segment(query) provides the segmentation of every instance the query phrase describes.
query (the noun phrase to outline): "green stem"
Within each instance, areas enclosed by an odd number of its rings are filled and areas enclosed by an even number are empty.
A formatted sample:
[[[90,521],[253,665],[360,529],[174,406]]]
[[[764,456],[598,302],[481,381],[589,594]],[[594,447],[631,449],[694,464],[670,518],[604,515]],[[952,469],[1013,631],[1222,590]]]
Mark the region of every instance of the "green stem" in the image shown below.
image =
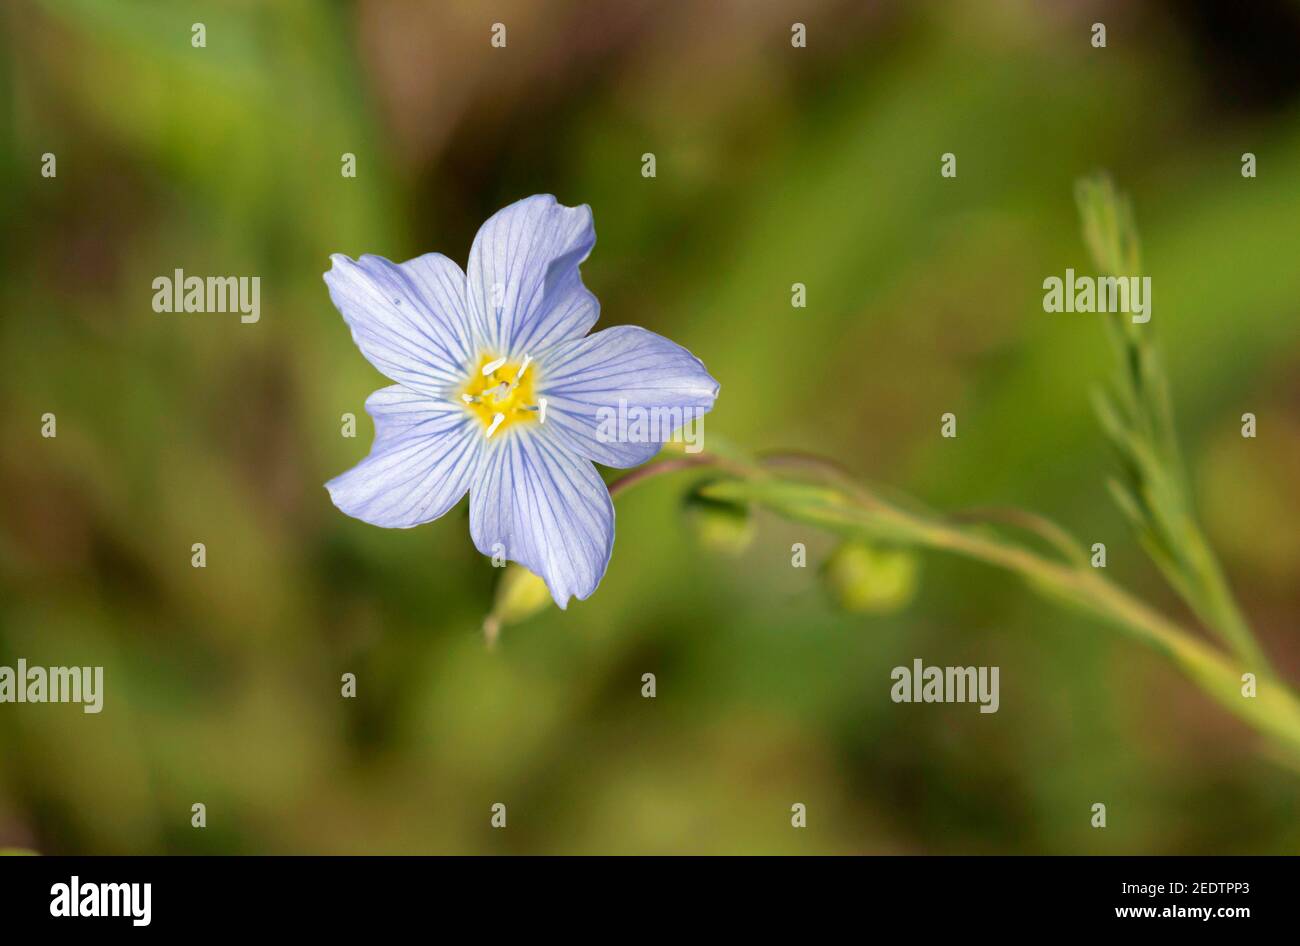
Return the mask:
[[[1186,542],[1193,573],[1199,580],[1195,586],[1201,590],[1190,602],[1198,617],[1210,627],[1216,629],[1225,642],[1235,651],[1246,664],[1262,673],[1271,673],[1271,666],[1267,657],[1260,648],[1228,585],[1227,580],[1207,541],[1195,523],[1189,523]]]
[[[1274,673],[1234,597],[1211,546],[1197,523],[1175,431],[1168,380],[1149,325],[1134,323],[1125,313],[1112,313],[1103,321],[1117,361],[1110,395],[1099,395],[1096,404],[1103,427],[1125,464],[1125,485],[1112,484],[1112,491],[1156,563],[1196,615],[1250,670],[1262,676]],[[1094,175],[1076,183],[1076,196],[1083,226],[1084,241],[1099,273],[1116,277],[1134,276],[1142,272],[1140,244],[1131,206],[1106,175]]]
[[[815,473],[824,482],[814,483],[773,472],[772,467],[792,467],[789,456],[753,461],[728,448],[725,454],[709,454],[661,460],[641,468],[612,485],[611,493],[653,476],[687,468],[718,467],[730,475],[703,487],[704,496],[759,506],[785,518],[842,534],[855,535],[958,554],[1018,574],[1040,593],[1068,603],[1125,632],[1171,660],[1207,694],[1251,726],[1279,741],[1290,764],[1300,766],[1300,701],[1283,682],[1256,668],[1244,668],[1234,659],[1138,599],[1077,558],[1061,563],[1002,537],[931,514],[903,509],[848,481],[847,475],[833,463],[800,454],[800,468]],[[1060,528],[1035,516],[1018,524],[1052,535],[1062,542],[1072,542]],[[1256,696],[1244,697],[1242,675],[1247,670],[1257,673]]]

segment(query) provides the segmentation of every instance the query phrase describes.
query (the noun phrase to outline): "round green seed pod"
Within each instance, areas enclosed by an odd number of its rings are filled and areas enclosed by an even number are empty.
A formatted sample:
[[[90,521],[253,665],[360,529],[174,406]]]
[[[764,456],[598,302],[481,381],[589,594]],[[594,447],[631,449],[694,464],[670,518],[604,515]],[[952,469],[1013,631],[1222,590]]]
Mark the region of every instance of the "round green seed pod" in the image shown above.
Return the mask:
[[[919,584],[919,560],[915,553],[906,549],[888,549],[874,548],[860,541],[850,540],[838,546],[821,568],[821,578],[832,598],[840,608],[851,613],[888,614],[901,610],[913,599]]]
[[[756,532],[756,524],[748,505],[709,498],[701,495],[699,486],[685,497],[683,510],[688,526],[696,541],[707,551],[730,556],[738,556],[748,549],[752,543]]]
[[[503,627],[520,623],[544,610],[553,600],[545,581],[520,564],[509,562],[497,583],[492,610],[484,620],[483,631],[489,645],[494,643]]]

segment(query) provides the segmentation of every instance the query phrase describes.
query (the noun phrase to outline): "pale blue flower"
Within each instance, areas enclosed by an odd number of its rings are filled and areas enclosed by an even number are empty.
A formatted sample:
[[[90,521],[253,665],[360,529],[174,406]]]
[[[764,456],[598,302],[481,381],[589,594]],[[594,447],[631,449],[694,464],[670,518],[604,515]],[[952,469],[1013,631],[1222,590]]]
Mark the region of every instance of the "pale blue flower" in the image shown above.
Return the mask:
[[[628,407],[694,416],[711,408],[720,387],[690,351],[640,327],[619,326],[588,335],[599,315],[599,303],[582,282],[579,268],[596,242],[591,209],[564,207],[547,194],[515,202],[487,220],[474,239],[466,272],[445,256],[434,252],[400,264],[368,254],[355,261],[338,253],[324,279],[362,354],[395,384],[372,393],[365,404],[377,428],[371,452],[359,465],[325,484],[335,505],[350,516],[384,527],[407,528],[441,517],[469,491],[471,537],[481,553],[515,560],[543,578],[561,609],[573,595],[584,600],[595,590],[608,565],[615,535],[612,499],[591,461],[621,469],[648,461],[672,431],[653,430],[650,437],[612,438],[600,428],[601,417]]]

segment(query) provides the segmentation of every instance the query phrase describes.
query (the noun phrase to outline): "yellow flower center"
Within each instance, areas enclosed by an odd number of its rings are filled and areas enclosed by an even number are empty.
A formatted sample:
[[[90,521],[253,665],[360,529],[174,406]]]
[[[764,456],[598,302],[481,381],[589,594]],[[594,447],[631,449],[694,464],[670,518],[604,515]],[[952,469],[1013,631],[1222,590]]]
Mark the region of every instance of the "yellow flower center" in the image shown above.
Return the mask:
[[[539,399],[534,395],[538,370],[528,355],[515,362],[486,353],[481,356],[477,365],[456,393],[457,398],[471,415],[481,422],[486,437],[498,436],[512,426],[545,422],[545,398]]]

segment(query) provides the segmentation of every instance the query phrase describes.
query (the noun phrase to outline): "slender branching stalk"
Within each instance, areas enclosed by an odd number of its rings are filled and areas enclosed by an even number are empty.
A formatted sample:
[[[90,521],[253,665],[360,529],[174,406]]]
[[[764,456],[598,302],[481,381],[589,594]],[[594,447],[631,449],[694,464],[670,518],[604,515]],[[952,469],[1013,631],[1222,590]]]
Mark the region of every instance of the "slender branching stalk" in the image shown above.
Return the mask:
[[[1109,482],[1112,493],[1146,549],[1170,583],[1212,633],[1216,634],[1251,670],[1267,674],[1269,666],[1229,588],[1221,568],[1196,519],[1175,432],[1167,380],[1153,338],[1152,322],[1137,324],[1125,312],[1104,315],[1117,367],[1110,386],[1094,398],[1100,421],[1121,462],[1122,474]],[[1140,246],[1130,207],[1105,176],[1082,180],[1076,188],[1085,241],[1096,268],[1102,276],[1136,276],[1142,271]]]
[[[1300,769],[1300,700],[1279,680],[1259,674],[1256,698],[1242,695],[1243,664],[1119,587],[1078,557],[1050,557],[981,526],[904,509],[862,488],[837,482],[841,472],[829,464],[819,475],[810,464],[798,475],[758,459],[747,459],[728,446],[725,454],[700,454],[681,464],[676,457],[645,466],[632,475],[633,484],[664,473],[712,466],[722,475],[701,486],[702,495],[715,500],[748,505],[849,538],[955,553],[1017,574],[1041,594],[1094,616],[1166,656],[1206,693],[1245,722],[1276,740],[1287,763]],[[1042,532],[1042,524],[1053,537],[1075,545],[1060,528],[1033,515],[1031,531]],[[1014,525],[1026,525],[1017,516]]]

